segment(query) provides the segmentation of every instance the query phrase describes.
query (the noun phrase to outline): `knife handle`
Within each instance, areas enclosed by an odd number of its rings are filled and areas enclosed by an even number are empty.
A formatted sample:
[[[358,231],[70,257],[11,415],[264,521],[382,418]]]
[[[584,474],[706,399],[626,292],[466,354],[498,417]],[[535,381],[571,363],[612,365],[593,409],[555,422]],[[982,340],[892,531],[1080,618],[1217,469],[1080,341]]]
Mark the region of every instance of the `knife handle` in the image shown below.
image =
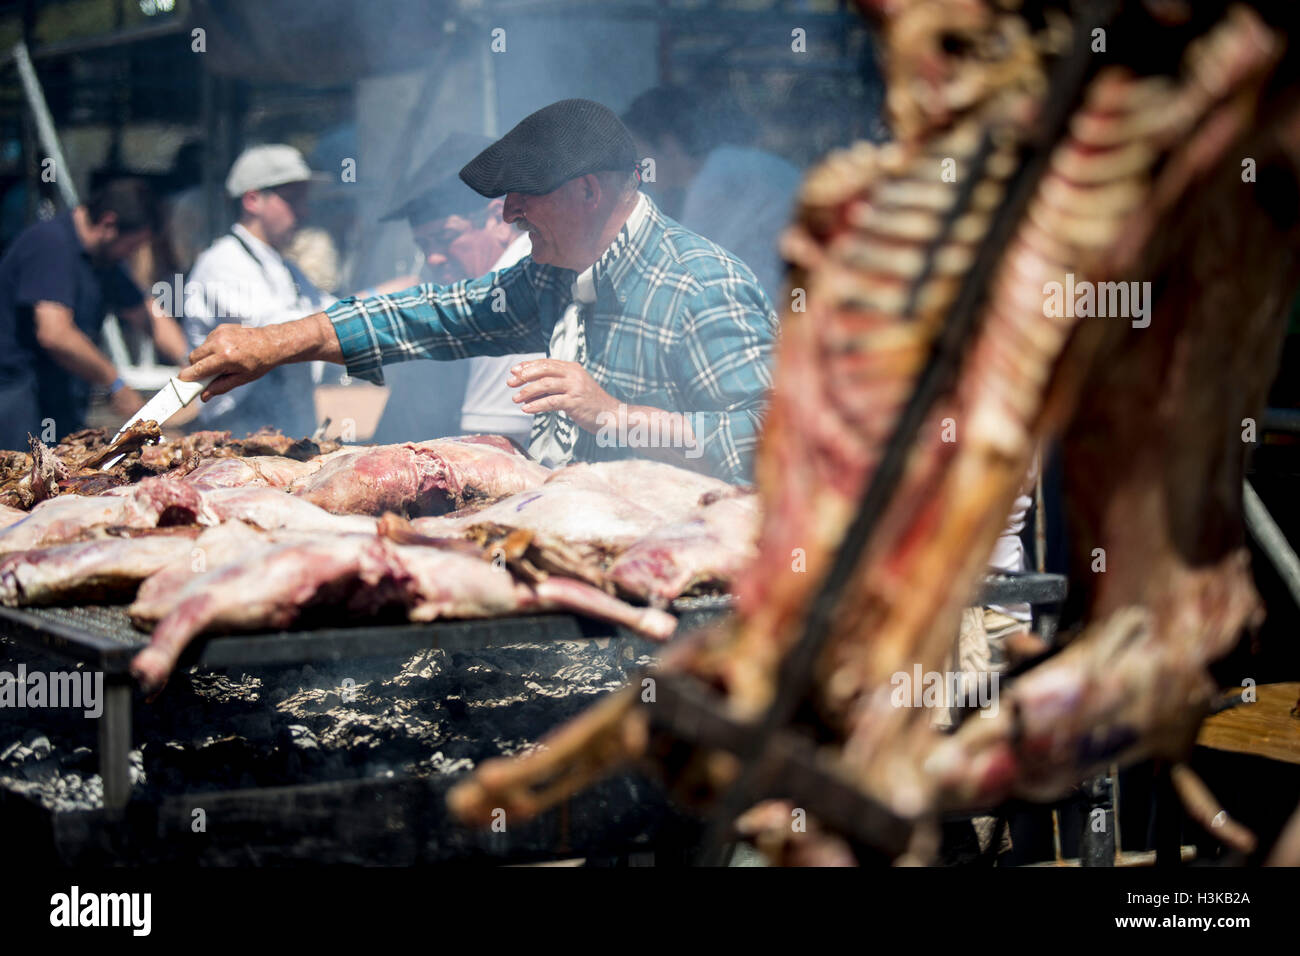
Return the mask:
[[[189,405],[217,376],[210,376],[195,382],[188,382],[175,378],[169,379],[169,385],[174,391],[183,406]]]

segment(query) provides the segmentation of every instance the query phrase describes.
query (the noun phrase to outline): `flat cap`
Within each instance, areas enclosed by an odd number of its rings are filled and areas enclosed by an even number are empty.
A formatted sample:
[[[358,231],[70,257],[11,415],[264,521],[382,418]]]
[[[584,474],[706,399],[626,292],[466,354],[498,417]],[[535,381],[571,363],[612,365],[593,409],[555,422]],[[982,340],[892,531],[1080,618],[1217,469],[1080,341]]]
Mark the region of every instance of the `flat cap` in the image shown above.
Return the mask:
[[[398,190],[399,202],[381,217],[381,221],[406,218],[414,225],[452,215],[463,215],[483,206],[483,199],[467,188],[457,174],[461,167],[493,142],[488,136],[457,131],[448,134],[419,169],[408,178]]]
[[[548,193],[570,179],[590,173],[608,170],[626,170],[630,175],[637,167],[637,155],[632,137],[617,115],[601,104],[586,99],[566,99],[531,113],[499,140],[480,153],[460,171],[460,178],[471,188],[485,197],[493,198],[512,192],[537,195]]]

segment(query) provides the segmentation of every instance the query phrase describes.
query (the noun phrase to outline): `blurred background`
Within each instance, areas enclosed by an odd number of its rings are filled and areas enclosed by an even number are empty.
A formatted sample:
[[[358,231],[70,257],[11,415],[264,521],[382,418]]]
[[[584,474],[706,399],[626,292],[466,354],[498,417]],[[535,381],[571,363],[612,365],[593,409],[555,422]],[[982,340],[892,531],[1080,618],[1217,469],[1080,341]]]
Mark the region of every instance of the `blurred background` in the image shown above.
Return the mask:
[[[706,0],[388,0],[378,3],[325,0],[27,0],[0,3],[0,53],[5,59],[0,90],[0,246],[10,241],[27,222],[51,215],[61,203],[55,184],[41,182],[42,148],[9,51],[21,40],[27,45],[73,178],[82,194],[102,178],[123,173],[147,176],[166,197],[181,195],[185,221],[133,268],[142,285],[187,269],[195,253],[231,225],[221,185],[231,162],[245,145],[284,141],[300,149],[314,168],[336,179],[313,190],[310,225],[328,236],[330,249],[309,265],[328,290],[345,292],[411,270],[419,255],[403,222],[378,223],[403,181],[451,128],[498,135],[537,108],[567,96],[597,99],[621,114],[641,91],[671,83],[727,98],[754,122],[755,143],[802,169],[833,146],[879,136],[880,81],[869,38],[859,16],[837,0],[713,2]],[[355,182],[341,175],[346,160],[354,160]]]

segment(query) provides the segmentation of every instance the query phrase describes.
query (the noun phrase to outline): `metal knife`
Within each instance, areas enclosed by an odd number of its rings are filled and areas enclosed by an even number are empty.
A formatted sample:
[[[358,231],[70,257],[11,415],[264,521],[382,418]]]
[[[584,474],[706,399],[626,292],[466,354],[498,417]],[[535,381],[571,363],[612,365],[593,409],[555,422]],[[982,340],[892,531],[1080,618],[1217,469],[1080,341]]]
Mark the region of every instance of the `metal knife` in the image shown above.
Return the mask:
[[[114,443],[121,438],[131,426],[140,421],[153,420],[160,426],[180,410],[191,403],[218,376],[212,376],[193,382],[189,382],[173,377],[134,415],[125,423],[113,439]],[[111,459],[101,467],[101,471],[108,471],[126,455],[122,453]]]

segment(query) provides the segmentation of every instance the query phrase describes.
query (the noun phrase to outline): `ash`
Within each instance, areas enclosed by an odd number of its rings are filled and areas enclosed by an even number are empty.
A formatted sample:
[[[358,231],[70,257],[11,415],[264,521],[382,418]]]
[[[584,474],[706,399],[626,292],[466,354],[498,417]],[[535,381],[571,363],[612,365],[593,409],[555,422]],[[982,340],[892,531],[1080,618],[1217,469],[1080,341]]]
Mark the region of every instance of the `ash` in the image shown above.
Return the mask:
[[[230,672],[178,673],[154,703],[137,698],[133,706],[132,799],[153,800],[165,794],[287,785],[382,776],[462,775],[487,758],[518,753],[653,662],[654,646],[622,638],[579,641],[509,644],[467,652],[424,650],[408,658],[374,658]],[[84,718],[80,711],[0,709],[0,787],[55,812],[95,809],[103,805],[97,754],[98,721]],[[31,671],[68,671],[73,665],[0,639],[0,670],[14,671],[21,661]]]

